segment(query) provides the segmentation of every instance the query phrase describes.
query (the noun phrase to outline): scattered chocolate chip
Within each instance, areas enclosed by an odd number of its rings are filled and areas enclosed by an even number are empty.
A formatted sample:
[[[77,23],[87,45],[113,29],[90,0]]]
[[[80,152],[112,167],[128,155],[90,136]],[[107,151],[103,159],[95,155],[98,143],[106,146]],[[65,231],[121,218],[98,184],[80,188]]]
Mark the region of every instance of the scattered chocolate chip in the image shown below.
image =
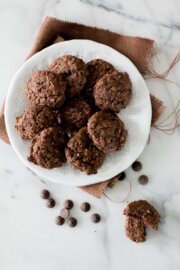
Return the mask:
[[[144,185],[148,183],[148,177],[146,175],[142,175],[138,178],[138,182],[142,185]]]
[[[139,161],[135,161],[132,165],[132,169],[135,171],[140,171],[142,169],[142,165]]]
[[[73,204],[74,205],[72,200],[66,200],[64,203],[64,208],[65,208],[69,210],[73,208]]]
[[[100,222],[101,218],[99,214],[95,213],[91,215],[91,220],[93,223],[97,223]]]
[[[68,224],[70,227],[75,227],[77,224],[77,220],[75,218],[71,217],[70,219],[69,217]]]
[[[80,207],[80,209],[84,212],[88,212],[89,211],[91,207],[89,203],[87,202],[83,202]]]
[[[50,192],[49,191],[44,189],[44,190],[41,191],[40,195],[42,199],[48,199],[50,196]]]
[[[53,208],[55,205],[55,200],[52,198],[50,198],[48,199],[46,204],[48,208]]]
[[[56,224],[59,225],[63,225],[65,221],[66,220],[62,217],[61,216],[57,216],[55,220]]]
[[[121,172],[123,173],[120,173],[118,181],[119,180],[120,181],[124,180],[126,176],[125,172]]]
[[[69,216],[69,212],[66,208],[62,208],[64,209],[61,209],[60,214],[61,217],[65,219]]]

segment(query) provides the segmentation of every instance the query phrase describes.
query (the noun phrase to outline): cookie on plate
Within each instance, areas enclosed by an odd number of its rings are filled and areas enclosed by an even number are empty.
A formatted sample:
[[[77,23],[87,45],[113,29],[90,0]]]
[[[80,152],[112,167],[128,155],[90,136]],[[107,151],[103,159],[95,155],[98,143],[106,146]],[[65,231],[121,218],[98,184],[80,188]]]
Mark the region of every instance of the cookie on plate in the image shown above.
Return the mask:
[[[70,129],[80,129],[80,128],[85,126],[86,125],[88,120],[91,115],[91,109],[90,107],[84,99],[80,97],[77,98],[69,99],[63,106],[61,110],[61,115],[62,123],[67,127]]]
[[[93,99],[93,90],[96,83],[96,82],[106,74],[109,74],[113,72],[114,71],[114,67],[109,63],[101,59],[96,59],[89,61],[87,64],[87,83],[83,91],[83,93],[87,98],[92,99]]]
[[[86,128],[82,128],[72,136],[68,143],[65,151],[67,160],[76,168],[86,173],[87,174],[96,174],[98,169],[102,164],[104,160],[105,156],[103,152],[101,151],[94,145],[93,144],[88,135],[87,132]]]
[[[26,86],[25,91],[25,93],[30,104],[32,106],[36,105],[41,106],[47,106],[53,109],[59,108],[64,102],[65,101],[65,97],[66,83],[62,76],[58,76],[54,73],[50,71],[44,70],[42,71],[38,71],[32,74],[29,79]]]
[[[45,128],[57,126],[58,124],[56,117],[54,113],[49,107],[45,106],[44,107],[40,106],[36,106],[25,109],[22,115],[16,117],[16,124],[15,126],[20,135],[23,139],[33,139],[36,134],[37,134]]]
[[[127,73],[122,73],[116,71],[111,74],[107,74],[99,80],[96,84],[94,88],[94,97],[96,106],[103,110],[111,110],[118,113],[120,110],[126,108],[130,101],[132,93],[132,85],[129,77]]]
[[[113,113],[109,111],[99,111],[101,112],[97,112],[88,120],[88,124],[87,126],[88,132],[93,142],[96,146],[99,149],[105,153],[107,153],[117,151],[121,149],[124,145],[126,141],[128,133],[127,132],[124,127],[124,125],[122,121],[118,118],[118,116]]]
[[[65,55],[58,58],[53,61],[49,68],[49,70],[54,72],[58,75],[63,75],[65,78],[67,82],[67,86],[66,93],[67,96],[73,97],[80,94],[82,90],[86,83],[87,78],[86,71],[86,65],[83,61],[83,60],[71,55]]]
[[[51,169],[57,167],[61,167],[66,161],[65,154],[64,150],[66,142],[66,137],[64,131],[60,128],[55,128],[51,127],[46,129],[45,129],[35,136],[31,143],[30,150],[30,154],[28,158],[29,161],[40,166],[44,168]]]

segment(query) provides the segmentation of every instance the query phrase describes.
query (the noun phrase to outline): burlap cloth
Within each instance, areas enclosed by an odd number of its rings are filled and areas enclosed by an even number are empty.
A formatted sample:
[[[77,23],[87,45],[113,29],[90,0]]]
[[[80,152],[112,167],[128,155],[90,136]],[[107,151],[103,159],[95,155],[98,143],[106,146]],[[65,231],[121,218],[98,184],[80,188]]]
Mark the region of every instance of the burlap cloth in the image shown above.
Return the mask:
[[[149,64],[151,57],[154,44],[154,41],[150,39],[138,37],[126,36],[111,32],[110,31],[87,26],[75,23],[67,22],[59,20],[55,18],[50,17],[46,17],[39,30],[35,39],[34,44],[27,58],[27,59],[37,52],[56,42],[62,42],[63,40],[80,39],[87,39],[95,41],[101,43],[105,44],[115,49],[123,54],[129,58],[135,65],[142,74],[146,74],[148,71]],[[100,198],[103,192],[110,183],[114,184],[114,180],[110,179],[101,183],[87,186],[80,188],[98,198]],[[151,96],[153,116],[152,117],[152,124],[154,124],[157,120],[165,108],[164,104],[159,100],[153,96]],[[7,134],[4,119],[4,104],[0,114],[0,138],[7,143],[9,143],[8,135]]]

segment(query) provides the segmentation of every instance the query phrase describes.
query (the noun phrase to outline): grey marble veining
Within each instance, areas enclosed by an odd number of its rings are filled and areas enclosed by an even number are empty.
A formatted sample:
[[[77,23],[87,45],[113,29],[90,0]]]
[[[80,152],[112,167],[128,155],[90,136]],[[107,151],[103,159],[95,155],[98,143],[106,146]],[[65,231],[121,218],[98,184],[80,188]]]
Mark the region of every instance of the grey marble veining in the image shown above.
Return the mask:
[[[180,26],[178,21],[172,22],[169,24],[168,22],[164,23],[159,20],[152,20],[154,19],[153,12],[151,12],[151,6],[147,4],[148,2],[144,1],[144,4],[147,9],[148,9],[152,16],[152,18],[150,19],[145,16],[136,16],[138,15],[133,13],[131,14],[124,11],[123,5],[120,4],[112,5],[108,2],[104,3],[104,1],[83,0],[80,0],[80,2],[88,4],[94,7],[99,7],[97,8],[103,9],[109,12],[114,12],[114,13],[123,17],[126,19],[143,23],[146,23],[158,26],[161,26],[169,29],[176,30],[180,30]],[[163,4],[162,1],[161,4]]]

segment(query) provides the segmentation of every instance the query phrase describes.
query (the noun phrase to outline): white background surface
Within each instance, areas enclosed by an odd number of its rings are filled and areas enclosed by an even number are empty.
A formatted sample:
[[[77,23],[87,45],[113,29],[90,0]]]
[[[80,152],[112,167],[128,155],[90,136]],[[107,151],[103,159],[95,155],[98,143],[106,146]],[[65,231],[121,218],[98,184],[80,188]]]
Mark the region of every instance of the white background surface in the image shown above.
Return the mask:
[[[151,141],[140,158],[143,164],[143,172],[149,176],[149,184],[145,186],[140,186],[137,181],[138,173],[133,173],[131,169],[127,169],[127,177],[132,183],[133,188],[129,200],[145,198],[153,202],[161,212],[162,220],[158,233],[148,231],[146,243],[140,244],[134,244],[123,234],[125,218],[121,215],[126,203],[120,205],[109,202],[105,197],[100,200],[94,198],[75,187],[68,187],[50,183],[44,179],[40,179],[27,170],[16,156],[11,147],[0,142],[0,270],[7,270],[31,269],[36,270],[44,269],[85,270],[95,269],[104,270],[142,270],[146,269],[173,270],[179,270],[180,266],[180,156],[180,132],[178,128],[173,136],[166,135],[152,128],[151,135]],[[31,1],[17,0],[0,0],[0,70],[1,74],[0,87],[0,103],[2,103],[13,74],[24,60],[31,47],[35,33],[46,14],[57,16],[70,21],[75,21],[109,29],[120,33],[150,37],[155,39],[157,43],[157,53],[153,59],[154,64],[157,70],[164,71],[177,52],[180,41],[180,2],[176,0],[153,0],[149,1],[91,0],[48,0]],[[180,97],[180,90],[175,85],[157,80],[148,80],[149,91],[166,102],[167,109],[162,118],[170,113]],[[78,218],[79,224],[76,228],[71,229],[67,226],[59,227],[54,224],[54,220],[63,202],[66,198],[72,198],[76,204],[72,214]],[[102,216],[102,222],[95,225],[89,221],[89,213],[80,213],[79,204],[85,200],[92,204],[92,212],[99,212]],[[39,198],[39,191],[45,187],[49,188],[58,205],[53,209],[47,209],[44,202]],[[180,83],[179,77],[180,67],[180,62],[171,73],[170,78]],[[122,193],[124,182],[118,184],[117,190]]]

